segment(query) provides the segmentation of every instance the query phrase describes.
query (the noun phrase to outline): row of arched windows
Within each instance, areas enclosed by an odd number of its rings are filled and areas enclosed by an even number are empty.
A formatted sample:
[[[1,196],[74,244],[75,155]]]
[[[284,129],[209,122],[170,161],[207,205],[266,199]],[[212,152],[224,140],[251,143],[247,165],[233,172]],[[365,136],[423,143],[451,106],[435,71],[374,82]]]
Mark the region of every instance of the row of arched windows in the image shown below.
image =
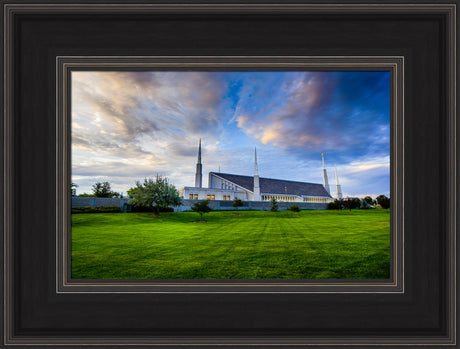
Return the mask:
[[[326,203],[330,201],[330,199],[325,197],[304,197],[304,202],[309,202],[322,203]]]
[[[275,198],[278,201],[285,201],[290,202],[297,201],[298,196],[294,196],[276,195],[262,195],[262,200],[269,201],[273,199],[271,198]]]
[[[221,189],[236,190],[237,187],[234,185],[228,182],[222,182],[221,185]]]

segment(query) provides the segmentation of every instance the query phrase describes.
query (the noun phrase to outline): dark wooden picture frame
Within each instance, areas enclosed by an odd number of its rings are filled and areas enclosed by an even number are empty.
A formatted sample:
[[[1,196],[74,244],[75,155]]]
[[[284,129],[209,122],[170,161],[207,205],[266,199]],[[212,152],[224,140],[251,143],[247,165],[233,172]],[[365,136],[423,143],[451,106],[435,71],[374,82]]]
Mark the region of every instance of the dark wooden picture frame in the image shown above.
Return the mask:
[[[37,347],[48,346],[200,347],[367,346],[456,346],[457,252],[457,132],[456,89],[457,1],[405,3],[397,0],[386,3],[366,1],[262,3],[225,3],[220,1],[185,3],[147,1],[131,2],[10,1],[2,0],[4,58],[3,63],[3,203],[3,288],[2,346]],[[395,77],[392,98],[392,222],[394,278],[386,285],[366,282],[302,282],[281,284],[268,280],[255,282],[135,282],[90,280],[86,282],[73,282],[66,273],[68,259],[65,230],[69,228],[69,194],[68,129],[65,117],[68,68],[86,62],[121,65],[128,64],[186,67],[263,65],[299,67],[307,61],[325,66],[341,60],[356,64],[391,60]]]

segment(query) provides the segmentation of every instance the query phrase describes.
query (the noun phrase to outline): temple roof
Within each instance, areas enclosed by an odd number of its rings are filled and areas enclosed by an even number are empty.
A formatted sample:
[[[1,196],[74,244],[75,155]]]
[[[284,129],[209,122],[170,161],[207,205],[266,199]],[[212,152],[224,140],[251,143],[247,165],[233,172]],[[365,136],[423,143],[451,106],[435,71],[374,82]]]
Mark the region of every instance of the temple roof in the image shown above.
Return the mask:
[[[262,194],[274,194],[281,195],[285,194],[303,196],[314,196],[331,197],[322,184],[302,182],[267,178],[259,178],[260,192]],[[254,191],[254,176],[246,176],[233,174],[210,172],[210,175],[215,175],[246,189],[252,192]]]

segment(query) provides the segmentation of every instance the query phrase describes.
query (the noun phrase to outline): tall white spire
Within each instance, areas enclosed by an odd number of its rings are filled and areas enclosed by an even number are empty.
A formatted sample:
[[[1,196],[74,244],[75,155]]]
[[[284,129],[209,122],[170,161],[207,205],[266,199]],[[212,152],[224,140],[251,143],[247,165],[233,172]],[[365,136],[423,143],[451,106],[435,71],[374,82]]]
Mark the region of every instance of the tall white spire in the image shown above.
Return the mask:
[[[256,147],[255,150],[255,165],[254,184],[254,196],[253,200],[255,201],[259,201],[261,200],[260,193],[259,178],[258,171],[257,156]]]
[[[323,176],[324,186],[327,192],[330,194],[330,189],[328,181],[327,171],[326,170],[324,157],[324,153],[320,154],[322,155],[323,171]]]
[[[335,166],[336,183],[337,197],[338,199],[342,199],[342,193],[341,186],[339,182],[337,171],[337,169],[335,165],[334,168]]]
[[[199,143],[198,157],[198,161],[196,167],[195,183],[195,187],[197,187],[201,188],[202,186],[202,173],[201,154],[201,137]]]
[[[257,156],[257,152],[255,147],[255,175],[258,175],[258,169]]]

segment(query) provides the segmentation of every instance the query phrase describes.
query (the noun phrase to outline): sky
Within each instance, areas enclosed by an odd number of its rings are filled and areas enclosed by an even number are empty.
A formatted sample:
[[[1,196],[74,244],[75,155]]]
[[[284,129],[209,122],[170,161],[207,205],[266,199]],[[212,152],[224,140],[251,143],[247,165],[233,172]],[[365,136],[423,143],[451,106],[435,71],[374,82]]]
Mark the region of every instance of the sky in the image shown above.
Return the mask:
[[[335,167],[344,196],[389,195],[390,179],[390,73],[383,71],[249,71],[245,72],[203,71],[73,71],[71,77],[72,181],[78,185],[77,194],[90,193],[92,185],[99,181],[109,181],[113,190],[124,193],[138,181],[158,175],[165,176],[178,188],[194,185],[199,140],[202,140],[203,186],[208,187],[208,173],[212,171],[252,176],[254,172],[254,149],[257,148],[259,177],[318,183],[323,183],[321,154],[323,152],[333,197],[336,183]]]

